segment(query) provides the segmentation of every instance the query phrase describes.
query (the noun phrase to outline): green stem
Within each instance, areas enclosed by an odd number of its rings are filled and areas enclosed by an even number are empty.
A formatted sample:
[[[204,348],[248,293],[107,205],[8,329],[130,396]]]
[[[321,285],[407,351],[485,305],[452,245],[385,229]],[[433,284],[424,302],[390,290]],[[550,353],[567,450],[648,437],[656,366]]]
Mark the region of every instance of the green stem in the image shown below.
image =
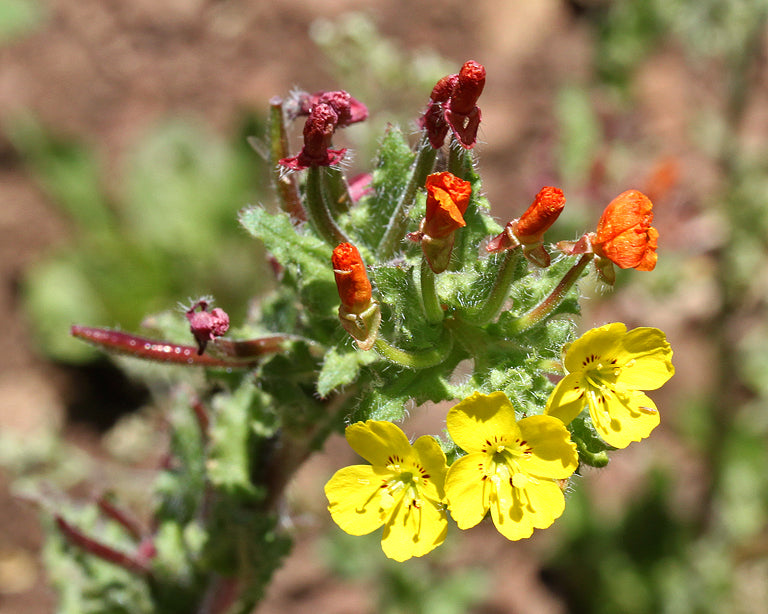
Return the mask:
[[[594,256],[594,254],[583,254],[579,260],[565,275],[547,298],[529,312],[518,319],[515,325],[515,331],[521,332],[530,328],[540,322],[554,311],[561,303],[572,286],[580,277],[582,273]]]
[[[428,174],[433,170],[436,158],[436,151],[429,142],[426,133],[422,133],[417,149],[416,157],[412,165],[410,178],[403,190],[395,209],[392,214],[384,234],[379,244],[377,251],[380,258],[386,260],[394,256],[398,246],[404,235],[408,212],[414,201],[418,188],[424,185]]]
[[[308,216],[311,224],[321,238],[334,247],[341,243],[350,241],[338,226],[332,216],[326,202],[323,186],[323,176],[326,167],[310,167],[307,172],[306,191],[306,203]]]
[[[395,347],[380,337],[376,339],[374,347],[381,356],[391,362],[410,369],[423,369],[435,366],[445,361],[449,355],[453,347],[453,339],[451,334],[443,330],[443,334],[437,344],[437,345],[427,350],[409,351],[400,349]]]
[[[420,282],[423,308],[426,319],[429,324],[437,324],[443,320],[444,314],[436,290],[436,276],[430,267],[425,258],[422,258],[420,277]]]
[[[448,170],[457,177],[466,181],[471,181],[472,157],[470,150],[466,150],[453,135],[449,149]],[[456,237],[452,256],[447,269],[453,271],[461,271],[465,265],[465,258],[467,254],[467,242],[471,240],[469,228],[465,228],[456,231]],[[472,198],[468,207],[463,216],[468,227],[472,225],[473,218],[478,215],[476,198]]]
[[[327,202],[332,213],[337,215],[349,211],[352,205],[352,200],[349,192],[349,188],[345,176],[339,169],[328,167],[324,176],[328,197]]]
[[[289,156],[289,148],[287,132],[283,110],[283,100],[277,97],[270,100],[270,110],[268,124],[270,168],[271,179],[276,192],[281,210],[288,212],[292,218],[302,221],[306,219],[306,215],[303,209],[295,173],[287,173],[278,163],[279,160]]]
[[[520,257],[521,249],[517,247],[506,251],[504,258],[499,266],[494,284],[488,295],[479,307],[473,308],[466,313],[464,319],[474,324],[481,326],[493,320],[497,317],[509,295],[510,289]]]
[[[448,170],[454,175],[464,180],[469,180],[469,172],[471,168],[471,153],[463,147],[453,135],[449,149]]]

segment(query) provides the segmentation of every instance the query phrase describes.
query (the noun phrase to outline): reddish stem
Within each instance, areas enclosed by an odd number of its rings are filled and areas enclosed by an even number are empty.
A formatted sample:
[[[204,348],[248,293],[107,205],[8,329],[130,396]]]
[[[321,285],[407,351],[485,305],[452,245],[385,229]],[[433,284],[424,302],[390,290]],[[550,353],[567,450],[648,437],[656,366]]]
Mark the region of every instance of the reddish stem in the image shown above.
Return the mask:
[[[146,338],[118,331],[100,328],[75,325],[71,327],[71,335],[94,344],[106,350],[128,355],[138,358],[182,365],[214,367],[247,367],[251,361],[235,360],[231,358],[219,358],[206,354],[199,355],[197,346],[180,345]],[[258,354],[247,356],[243,354],[234,354],[252,359],[267,352],[263,350]]]
[[[120,508],[112,501],[110,496],[106,495],[102,495],[97,500],[97,504],[100,509],[105,515],[114,520],[126,529],[131,536],[138,541],[142,539],[144,531],[137,519],[125,510]]]
[[[195,415],[203,439],[207,439],[209,431],[210,420],[208,410],[202,402],[198,399],[194,399],[191,404],[191,407]]]
[[[142,575],[149,575],[151,571],[147,563],[137,558],[108,546],[85,534],[58,515],[54,515],[55,521],[58,528],[67,540],[72,544],[101,559],[110,562],[131,572]]]

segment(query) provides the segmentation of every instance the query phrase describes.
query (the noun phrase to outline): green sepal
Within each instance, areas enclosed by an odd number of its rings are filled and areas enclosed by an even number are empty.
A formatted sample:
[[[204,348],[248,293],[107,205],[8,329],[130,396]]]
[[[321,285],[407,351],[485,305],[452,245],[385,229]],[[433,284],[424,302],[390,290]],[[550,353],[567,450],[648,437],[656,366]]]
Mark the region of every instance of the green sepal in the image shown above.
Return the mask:
[[[590,423],[586,421],[584,413],[573,420],[568,426],[571,433],[571,437],[577,447],[580,462],[584,464],[598,468],[605,467],[609,461],[608,452],[614,449],[604,442],[596,433]]]

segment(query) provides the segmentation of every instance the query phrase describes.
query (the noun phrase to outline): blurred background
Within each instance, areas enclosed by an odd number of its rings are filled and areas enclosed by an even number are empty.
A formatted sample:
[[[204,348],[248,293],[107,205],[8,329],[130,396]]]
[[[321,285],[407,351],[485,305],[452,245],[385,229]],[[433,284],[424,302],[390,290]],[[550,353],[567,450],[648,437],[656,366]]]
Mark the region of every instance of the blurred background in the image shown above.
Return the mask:
[[[393,122],[412,130],[436,80],[474,58],[488,69],[477,152],[485,189],[501,224],[519,215],[542,185],[558,185],[569,201],[549,239],[572,239],[593,228],[605,204],[624,189],[639,188],[654,200],[660,262],[654,273],[620,272],[613,292],[586,281],[582,330],[611,321],[662,328],[673,345],[677,374],[655,397],[663,423],[647,441],[614,454],[606,470],[586,470],[570,492],[566,513],[552,528],[518,544],[505,541],[488,524],[453,536],[428,559],[390,565],[380,552],[378,538],[349,538],[331,525],[321,488],[331,474],[354,457],[337,438],[299,474],[284,511],[297,545],[273,583],[261,612],[622,613],[763,613],[768,611],[768,274],[768,41],[766,0],[476,0],[472,2],[247,0],[3,0],[0,4],[0,312],[4,320],[0,373],[0,614],[54,612],[56,599],[44,576],[38,515],[24,493],[46,487],[88,497],[114,487],[140,517],[146,516],[147,491],[167,440],[167,425],[145,386],[67,333],[72,322],[138,331],[145,317],[209,293],[237,320],[243,318],[253,298],[265,291],[261,248],[237,226],[236,213],[244,204],[271,201],[265,165],[245,139],[263,132],[268,99],[299,87],[310,92],[343,88],[369,106],[371,119],[343,133],[353,152],[349,175],[368,170],[382,127]],[[444,406],[412,410],[411,433],[424,421],[444,419]]]

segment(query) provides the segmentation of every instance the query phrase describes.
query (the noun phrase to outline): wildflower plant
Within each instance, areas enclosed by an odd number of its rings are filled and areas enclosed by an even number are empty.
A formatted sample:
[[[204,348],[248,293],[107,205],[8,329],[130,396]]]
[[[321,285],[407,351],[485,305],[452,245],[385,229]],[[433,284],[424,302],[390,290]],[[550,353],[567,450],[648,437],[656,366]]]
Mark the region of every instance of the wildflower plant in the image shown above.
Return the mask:
[[[76,325],[72,334],[110,351],[205,370],[205,384],[177,390],[171,461],[159,479],[155,513],[139,539],[106,544],[96,530],[80,527],[65,508],[53,511],[62,538],[84,570],[88,557],[104,560],[122,573],[108,577],[112,592],[134,580],[152,611],[192,611],[191,604],[211,603],[207,612],[247,612],[262,595],[265,584],[289,548],[288,530],[279,516],[285,488],[295,471],[335,432],[344,432],[351,448],[369,463],[340,468],[325,485],[329,514],[342,530],[357,536],[381,529],[383,554],[399,561],[425,555],[444,542],[450,521],[467,530],[489,516],[503,537],[518,541],[552,525],[565,509],[567,483],[582,465],[604,466],[610,451],[649,436],[662,414],[643,391],[658,388],[672,375],[671,350],[661,330],[612,323],[577,337],[578,283],[593,261],[605,280],[612,265],[652,270],[659,235],[651,226],[651,201],[635,190],[609,205],[595,232],[555,248],[545,241],[567,201],[561,190],[548,186],[519,207],[520,217],[501,227],[491,214],[474,157],[486,69],[473,60],[437,83],[421,116],[415,145],[397,126],[386,130],[371,174],[349,180],[342,169],[347,151],[332,144],[339,130],[366,118],[365,106],[345,92],[302,93],[271,101],[267,149],[278,206],[251,205],[240,211],[240,224],[270,252],[276,287],[244,323],[233,322],[207,298],[157,326],[168,341]],[[409,407],[428,403],[449,403],[446,432],[424,434],[411,443],[399,425]],[[302,150],[293,156],[288,137],[291,121],[305,117]],[[185,342],[178,329],[185,315],[191,326]]]

